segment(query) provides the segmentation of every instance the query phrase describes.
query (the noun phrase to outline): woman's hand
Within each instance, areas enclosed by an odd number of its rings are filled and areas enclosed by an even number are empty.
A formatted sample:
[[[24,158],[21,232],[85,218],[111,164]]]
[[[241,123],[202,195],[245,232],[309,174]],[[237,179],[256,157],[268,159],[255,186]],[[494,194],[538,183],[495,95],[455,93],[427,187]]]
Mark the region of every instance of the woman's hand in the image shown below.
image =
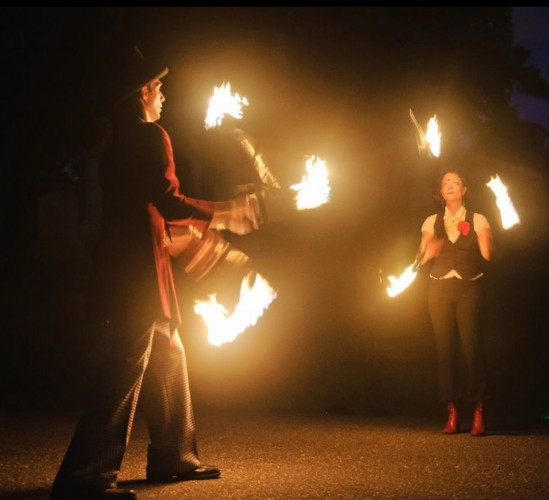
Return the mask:
[[[429,261],[429,260],[438,256],[442,248],[444,241],[442,238],[435,238],[434,235],[424,231],[422,234],[422,237],[416,259],[419,261],[419,265],[422,265]]]

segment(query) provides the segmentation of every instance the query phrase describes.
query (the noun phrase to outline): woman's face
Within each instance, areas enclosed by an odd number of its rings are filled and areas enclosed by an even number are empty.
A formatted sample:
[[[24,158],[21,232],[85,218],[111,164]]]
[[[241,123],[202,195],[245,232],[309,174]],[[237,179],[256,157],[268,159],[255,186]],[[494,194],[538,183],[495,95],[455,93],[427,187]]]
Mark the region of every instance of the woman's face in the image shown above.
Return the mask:
[[[440,193],[447,204],[450,201],[461,201],[467,190],[467,189],[464,185],[462,178],[458,174],[454,172],[449,172],[444,175],[442,179]]]

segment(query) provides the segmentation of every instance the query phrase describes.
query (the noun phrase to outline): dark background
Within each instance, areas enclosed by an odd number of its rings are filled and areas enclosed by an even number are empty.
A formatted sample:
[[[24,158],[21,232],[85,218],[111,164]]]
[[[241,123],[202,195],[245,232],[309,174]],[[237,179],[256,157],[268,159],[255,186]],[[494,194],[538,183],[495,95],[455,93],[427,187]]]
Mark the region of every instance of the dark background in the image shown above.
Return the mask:
[[[230,240],[251,256],[255,267],[277,291],[278,297],[258,323],[231,343],[216,348],[207,343],[203,323],[192,311],[195,287],[182,275],[179,282],[185,315],[182,337],[186,347],[194,399],[199,407],[313,411],[383,415],[439,412],[434,344],[426,306],[427,269],[401,296],[391,299],[386,295],[387,275],[397,275],[413,261],[423,220],[440,206],[434,197],[438,168],[448,164],[466,167],[471,182],[468,206],[485,214],[492,225],[497,251],[486,276],[487,298],[484,329],[491,380],[491,410],[503,417],[542,420],[548,415],[548,221],[549,215],[547,129],[520,119],[510,103],[513,91],[548,99],[548,89],[537,68],[527,65],[528,49],[514,46],[511,8],[251,8],[190,7],[136,8],[2,8],[4,143],[2,177],[4,216],[2,300],[2,403],[6,409],[20,406],[51,410],[78,408],[101,351],[94,327],[86,322],[86,286],[96,227],[83,224],[90,212],[89,167],[121,69],[115,56],[127,46],[138,45],[147,58],[165,61],[171,70],[162,87],[167,99],[161,121],[171,135],[182,187],[192,196],[212,197],[220,162],[202,125],[212,87],[226,81],[250,102],[239,125],[258,141],[264,158],[284,187],[301,180],[307,155],[315,154],[327,161],[333,193],[329,205],[263,226],[258,233]],[[442,133],[442,154],[439,160],[418,152],[409,108],[423,126],[436,113]],[[503,231],[492,192],[484,185],[497,173],[507,185],[522,224]]]

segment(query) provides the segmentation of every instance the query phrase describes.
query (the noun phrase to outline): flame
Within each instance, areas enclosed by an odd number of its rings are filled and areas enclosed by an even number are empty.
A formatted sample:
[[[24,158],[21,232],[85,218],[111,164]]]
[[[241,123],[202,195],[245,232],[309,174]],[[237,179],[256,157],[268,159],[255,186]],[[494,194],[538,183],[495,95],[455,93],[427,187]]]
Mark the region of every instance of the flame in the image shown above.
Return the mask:
[[[438,158],[440,156],[441,148],[441,132],[440,134],[437,119],[435,114],[433,117],[431,117],[428,123],[427,130],[425,137],[426,142],[429,144],[430,150],[432,155]]]
[[[416,119],[412,109],[409,110],[410,117],[416,128],[417,133],[416,137],[418,148],[420,152],[426,150],[429,145],[430,154],[438,158],[441,152],[441,134],[439,131],[436,115],[430,118],[427,127],[427,131],[425,134],[422,128]]]
[[[290,186],[296,193],[295,197],[297,209],[299,210],[315,208],[329,201],[330,195],[330,188],[326,166],[326,162],[314,155],[306,158],[306,172],[303,176],[301,182]]]
[[[228,114],[237,119],[241,119],[243,115],[242,106],[244,105],[248,105],[248,101],[246,97],[240,97],[238,93],[231,95],[231,82],[225,82],[219,87],[214,87],[214,92],[212,96],[209,100],[209,105],[205,119],[205,127],[208,129],[220,126],[225,115]]]
[[[507,188],[501,181],[497,173],[495,178],[491,176],[491,180],[486,185],[491,188],[496,197],[496,203],[499,209],[503,228],[507,229],[520,222],[519,217],[507,192]]]
[[[247,328],[256,324],[258,319],[269,306],[276,297],[276,292],[272,289],[267,281],[257,273],[250,271],[242,280],[239,300],[232,314],[228,315],[226,308],[216,300],[215,294],[209,295],[209,301],[195,301],[194,311],[203,318],[208,330],[208,342],[213,345],[218,346],[232,341]],[[253,285],[251,283],[253,273],[255,278]]]
[[[414,270],[416,263],[413,263],[407,267],[401,275],[397,278],[393,276],[388,276],[388,280],[390,281],[391,285],[387,288],[387,292],[390,297],[394,297],[399,294],[409,286],[415,279],[417,275],[417,270]]]

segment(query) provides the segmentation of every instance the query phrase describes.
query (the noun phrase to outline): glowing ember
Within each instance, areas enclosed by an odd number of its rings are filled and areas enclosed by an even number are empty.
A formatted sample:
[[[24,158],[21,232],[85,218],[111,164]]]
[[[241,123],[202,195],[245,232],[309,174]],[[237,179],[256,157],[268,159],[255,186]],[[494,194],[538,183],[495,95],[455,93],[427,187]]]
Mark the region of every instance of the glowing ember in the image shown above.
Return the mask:
[[[243,105],[248,105],[247,97],[240,97],[237,93],[233,95],[231,93],[231,86],[229,82],[224,83],[219,87],[214,87],[214,93],[210,99],[208,108],[205,119],[205,125],[206,129],[220,126],[225,115],[230,115],[236,119],[241,119],[243,115],[242,108]]]
[[[256,324],[258,319],[269,306],[276,297],[276,293],[270,286],[267,281],[258,274],[251,271],[243,278],[240,291],[240,299],[230,317],[225,307],[216,301],[215,294],[209,296],[210,301],[195,301],[194,311],[203,318],[208,330],[208,342],[213,345],[218,346],[232,341],[247,328]],[[251,283],[253,273],[255,278],[253,285]]]
[[[503,228],[507,229],[520,222],[519,217],[508,194],[506,186],[501,181],[498,174],[496,177],[491,177],[491,180],[486,185],[491,188],[496,197],[496,203],[500,213]]]
[[[403,273],[397,278],[393,276],[388,276],[388,280],[390,281],[391,285],[387,288],[387,292],[390,297],[394,297],[399,294],[409,286],[415,279],[417,275],[417,266],[415,262],[405,269]]]
[[[417,132],[417,144],[420,151],[425,151],[429,145],[430,154],[436,157],[439,157],[441,152],[441,134],[439,130],[436,114],[429,120],[426,133],[424,133],[422,128],[417,121],[411,108],[409,111],[410,117],[416,128]]]
[[[296,206],[298,210],[315,208],[329,201],[330,197],[330,188],[326,166],[326,162],[314,155],[306,158],[306,172],[303,176],[301,182],[290,186],[290,189],[296,191],[295,200],[296,198]]]

